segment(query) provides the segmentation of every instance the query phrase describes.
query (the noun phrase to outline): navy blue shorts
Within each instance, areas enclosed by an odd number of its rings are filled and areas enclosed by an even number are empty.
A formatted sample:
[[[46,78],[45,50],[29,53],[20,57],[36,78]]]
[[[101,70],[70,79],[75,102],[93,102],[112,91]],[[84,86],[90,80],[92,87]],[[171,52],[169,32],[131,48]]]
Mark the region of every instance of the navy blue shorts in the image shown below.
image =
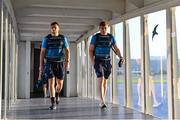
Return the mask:
[[[94,69],[95,69],[96,76],[99,78],[100,77],[105,77],[103,78],[108,79],[111,73],[111,70],[112,66],[110,62],[110,60],[101,60],[95,59]]]
[[[47,62],[46,64],[45,71],[45,75],[47,78],[48,79],[55,77],[59,78],[57,79],[63,80],[64,76],[64,63],[62,62]]]

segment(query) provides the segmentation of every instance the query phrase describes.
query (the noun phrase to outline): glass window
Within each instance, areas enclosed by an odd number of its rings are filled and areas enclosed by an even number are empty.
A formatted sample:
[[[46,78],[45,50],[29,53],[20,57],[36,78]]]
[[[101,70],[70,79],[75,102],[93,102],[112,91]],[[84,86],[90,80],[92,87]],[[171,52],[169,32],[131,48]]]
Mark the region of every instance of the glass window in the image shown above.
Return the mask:
[[[125,93],[124,95],[125,88],[124,90],[125,86],[124,85],[125,71],[124,67],[118,67],[118,65],[119,59],[117,55],[114,60],[115,66],[113,66],[115,69],[116,73],[114,81],[116,84],[115,88],[116,98],[115,96],[116,100],[115,101],[121,105],[123,106],[124,105]],[[123,46],[124,48],[123,43],[123,23],[119,23],[115,25],[115,37],[114,35],[116,42],[116,44],[120,50],[122,56],[124,56],[123,53]]]
[[[149,87],[151,91],[152,100],[153,114],[153,115],[158,117],[161,118],[167,118],[168,116],[168,107],[167,89],[167,51],[166,32],[166,12],[165,10],[157,12],[153,13],[152,13],[148,15],[148,26],[149,42],[150,62],[150,72],[149,83]]]
[[[142,87],[141,80],[141,42],[140,35],[141,37],[140,28],[140,17],[138,17],[128,20],[129,28],[130,45],[130,64],[131,72],[132,94],[132,101],[133,105],[132,107],[138,110],[142,109],[141,108],[141,85]]]

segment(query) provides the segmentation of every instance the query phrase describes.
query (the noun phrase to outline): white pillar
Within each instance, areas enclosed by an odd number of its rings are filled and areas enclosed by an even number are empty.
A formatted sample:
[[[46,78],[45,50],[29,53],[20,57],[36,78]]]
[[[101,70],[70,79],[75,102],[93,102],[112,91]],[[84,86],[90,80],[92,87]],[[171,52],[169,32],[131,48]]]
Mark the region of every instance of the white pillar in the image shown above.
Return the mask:
[[[1,16],[0,20],[1,18],[0,22],[1,21],[0,25],[1,23],[0,27],[1,26],[0,30],[1,29],[0,31],[1,33],[0,37],[1,35],[0,42],[1,42],[0,47],[0,118],[2,118],[1,111],[2,111],[1,107],[2,109],[2,82],[3,68],[3,36],[4,38],[3,29],[3,23],[4,23],[3,19],[4,15],[3,13],[4,11],[3,6],[3,2],[4,1],[0,0],[0,7],[1,5],[0,9],[1,7],[0,12],[0,18]]]
[[[170,119],[174,119],[174,103],[173,98],[174,98],[173,94],[174,96],[173,89],[173,82],[172,75],[173,77],[172,72],[173,74],[172,70],[173,72],[172,63],[172,57],[173,59],[172,52],[172,37],[171,39],[172,35],[171,37],[172,31],[172,16],[171,12],[172,14],[171,8],[167,8],[169,9],[166,9],[166,13],[167,29],[166,27],[167,31],[167,51],[168,49],[167,54],[167,78],[168,82],[167,80],[168,88],[168,118]]]
[[[9,74],[9,47],[8,32],[8,13],[9,12],[5,11],[5,78],[4,82],[5,80],[4,93],[4,116],[2,117],[6,118],[7,109],[8,105],[7,107],[8,99],[8,88]]]
[[[19,54],[19,51],[17,41],[15,41],[15,72],[14,76],[15,80],[14,87],[14,97],[15,99],[14,100],[16,100],[18,95],[18,86],[17,88],[18,84],[19,72],[18,68],[19,70],[18,66],[19,68],[18,64],[19,56],[18,58]],[[15,38],[16,40],[16,35]],[[14,102],[15,102],[16,101],[14,101]]]
[[[178,73],[180,69],[179,70],[178,63],[178,52],[180,52],[180,51],[178,51],[177,37],[176,34],[177,36],[176,25],[176,16],[175,14],[176,8],[172,8],[171,10],[172,14],[172,30],[171,34],[172,44],[172,53],[173,61],[172,59],[173,65],[172,63],[173,69],[173,84],[174,102],[173,100],[174,104],[173,103],[174,107],[174,118],[176,119],[180,119],[180,114],[179,114],[180,112],[178,111],[180,106],[180,101],[179,103],[180,95],[180,82],[179,75]]]
[[[8,46],[9,46],[8,50],[9,56],[8,57],[9,61],[7,62],[9,62],[8,66],[9,72],[8,73],[9,75],[8,80],[9,78],[8,83],[8,109],[10,109],[11,103],[11,99],[12,89],[12,85],[11,87],[12,83],[12,26],[10,18],[8,16],[8,42],[9,40]]]
[[[131,73],[131,60],[130,62],[131,57],[130,54],[131,56],[130,49],[130,39],[129,28],[129,24],[126,20],[124,28],[126,32],[125,33],[126,39],[125,37],[126,41],[125,39],[126,43],[126,50],[125,48],[126,52],[126,54],[125,58],[126,56],[125,64],[126,68],[125,66],[126,72],[126,77],[125,84],[125,88],[126,94],[125,92],[126,98],[126,107],[132,108],[132,82],[131,78],[132,80]]]
[[[141,67],[141,76],[140,74],[141,80],[141,84],[140,82],[141,86],[141,92],[143,93],[139,93],[142,95],[140,99],[141,99],[141,106],[142,104],[141,110],[144,114],[145,112],[145,94],[146,96],[145,91],[146,91],[145,86],[145,71],[144,67],[145,69],[145,63],[144,65],[145,61],[145,58],[144,60],[145,56],[145,52],[144,48],[145,50],[144,44],[145,46],[145,41],[144,43],[145,39],[145,29],[148,29],[146,28],[145,27],[145,23],[144,16],[139,17],[141,18],[140,22],[141,23],[140,26],[141,39],[140,37],[141,41],[141,59],[140,63]]]
[[[89,37],[86,43],[88,44],[86,46],[88,47],[87,51],[88,55],[87,53],[88,65],[88,71],[87,69],[88,75],[88,96],[89,98],[93,98],[93,89],[94,91],[93,87],[93,83],[94,79],[93,81],[94,76],[93,78],[94,74],[93,76],[94,69],[91,63],[89,55],[89,47],[91,39],[91,37]]]
[[[31,65],[31,61],[30,63],[31,57],[31,42],[30,41],[26,41],[26,71],[25,84],[26,88],[25,86],[26,90],[25,88],[26,93],[24,94],[26,94],[26,98],[30,98],[30,75],[31,67],[30,69]]]
[[[118,65],[117,67],[116,60],[116,55],[113,51],[112,56],[112,102],[116,104],[118,104],[118,94],[117,89],[118,91],[117,84],[117,70],[116,72]],[[111,34],[115,36],[115,31],[116,33],[115,29],[115,25],[114,24],[111,28],[112,33]]]
[[[78,93],[77,88],[77,75],[79,71],[77,71],[77,51],[76,53],[77,49],[77,44],[72,42],[70,44],[70,51],[71,55],[70,64],[70,71],[69,78],[67,75],[67,84],[66,88],[67,92],[67,96],[77,96],[77,91]]]
[[[150,88],[151,85],[149,81],[151,80],[149,79],[151,74],[150,73],[150,56],[149,43],[148,28],[148,15],[145,15],[144,18],[144,32],[145,36],[144,34],[145,39],[144,37],[145,44],[144,49],[145,47],[144,51],[145,49],[145,54],[144,58],[145,56],[144,60],[145,59],[144,63],[145,67],[145,90],[146,90],[145,93],[145,113],[153,115],[152,114],[152,97]]]
[[[27,93],[27,89],[29,88],[26,88],[28,83],[27,82],[28,76],[27,71],[28,73],[28,69],[25,67],[29,66],[25,64],[29,62],[26,59],[27,55],[25,54],[29,53],[25,51],[29,49],[26,49],[26,43],[28,47],[28,43],[24,42],[19,42],[18,45],[18,52],[19,50],[18,57],[18,77],[17,81],[18,80],[17,86],[18,92],[18,96],[16,97],[21,98],[25,98],[29,95],[25,94]],[[29,85],[30,87],[30,84]]]
[[[15,48],[15,34],[13,29],[12,34],[12,49],[11,47],[12,51],[11,49],[12,53],[12,83],[11,94],[12,102],[15,102],[15,95],[14,97],[15,93],[15,89],[14,91],[15,85],[15,60],[16,62],[15,55],[15,51],[16,53]]]
[[[124,84],[123,86],[125,87],[123,88],[124,90],[124,97],[123,95],[124,101],[123,99],[124,103],[124,104],[122,105],[127,106],[127,91],[126,87],[127,89],[126,75],[126,59],[127,61],[126,56],[126,23],[124,20],[122,24],[123,26],[123,49],[122,47],[123,51],[123,56],[125,60],[125,64],[124,62],[125,65],[123,66],[124,68],[123,67],[124,71],[123,69],[124,73],[124,77],[123,75],[124,82],[123,80]]]

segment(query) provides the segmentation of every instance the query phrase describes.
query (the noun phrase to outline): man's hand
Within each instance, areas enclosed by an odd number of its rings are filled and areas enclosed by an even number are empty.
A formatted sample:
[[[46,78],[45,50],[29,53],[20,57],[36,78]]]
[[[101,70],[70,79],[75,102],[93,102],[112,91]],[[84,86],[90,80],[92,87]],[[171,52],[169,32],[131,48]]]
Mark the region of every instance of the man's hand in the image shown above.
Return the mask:
[[[42,79],[41,75],[42,77],[42,72],[39,71],[38,81],[39,79],[40,81]]]
[[[69,62],[66,62],[65,65],[65,70],[66,74],[69,74],[69,68],[70,66]]]
[[[39,73],[41,74],[44,70],[44,65],[40,65],[39,68]]]
[[[122,57],[121,56],[118,64],[119,67],[122,67],[122,64],[124,64],[124,58]]]
[[[66,71],[69,70],[70,65],[69,62],[66,62],[65,65],[65,69]]]
[[[91,59],[91,64],[94,65],[95,63],[94,58],[92,61]]]

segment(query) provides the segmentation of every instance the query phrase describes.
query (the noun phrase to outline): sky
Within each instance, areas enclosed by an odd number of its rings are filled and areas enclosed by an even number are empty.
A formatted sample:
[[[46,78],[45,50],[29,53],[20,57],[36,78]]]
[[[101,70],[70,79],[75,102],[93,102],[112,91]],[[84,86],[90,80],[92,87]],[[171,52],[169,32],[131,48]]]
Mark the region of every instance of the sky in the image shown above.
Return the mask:
[[[148,15],[148,29],[149,37],[148,35],[149,40],[150,56],[156,56],[160,57],[161,56],[166,57],[167,51],[166,32],[166,11],[164,10],[153,13],[149,14]],[[140,29],[140,17],[136,17],[128,20],[127,21],[129,24],[130,41],[131,53],[131,58],[134,59],[139,59],[141,55],[140,46],[141,46],[140,41],[140,34],[141,36]],[[120,23],[115,25],[115,30],[116,30],[115,34],[115,38],[117,42],[117,44],[123,54],[123,29],[122,29],[123,27],[122,23]],[[153,40],[152,39],[152,32],[154,28],[158,23],[159,25],[157,28],[158,35],[155,36]],[[180,26],[180,17],[177,15],[177,18],[176,18],[178,22],[177,21],[177,26]],[[180,7],[178,7],[175,13],[180,14]],[[177,33],[180,33],[180,28],[177,27]],[[180,50],[180,40],[178,39],[179,44],[178,42],[179,47],[178,47]],[[177,37],[179,38],[178,35]],[[178,51],[180,51],[179,49]]]

